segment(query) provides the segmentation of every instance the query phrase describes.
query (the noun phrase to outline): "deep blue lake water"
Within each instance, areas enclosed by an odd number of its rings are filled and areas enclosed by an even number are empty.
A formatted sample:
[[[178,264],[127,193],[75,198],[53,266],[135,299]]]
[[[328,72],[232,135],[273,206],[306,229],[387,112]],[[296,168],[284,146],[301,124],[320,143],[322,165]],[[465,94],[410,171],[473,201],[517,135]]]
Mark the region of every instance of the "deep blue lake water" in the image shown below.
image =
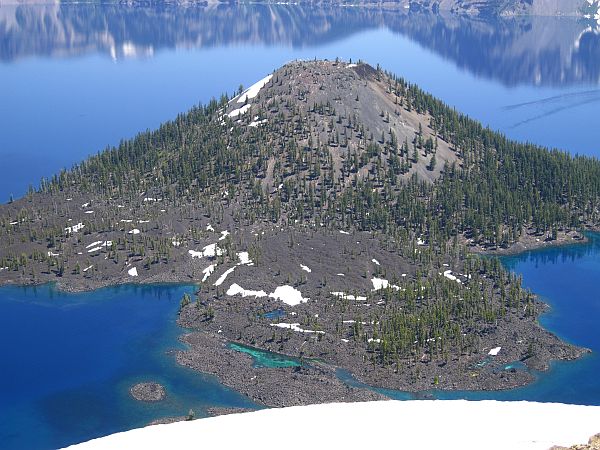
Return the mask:
[[[3,165],[0,187],[0,200],[24,194],[29,184],[37,185],[42,176],[50,176],[111,144],[172,118],[196,104],[235,90],[241,84],[248,86],[289,60],[315,58],[361,59],[407,78],[462,111],[512,137],[590,155],[600,155],[600,129],[597,125],[600,109],[600,33],[588,23],[568,18],[514,18],[494,22],[372,9],[303,7],[296,5],[187,6],[125,6],[113,4],[62,3],[43,5],[0,5],[0,155]]]
[[[191,407],[199,418],[205,415],[208,406],[230,406],[253,407],[250,400],[221,385],[212,377],[204,376],[176,364],[173,350],[183,348],[177,337],[184,331],[175,324],[180,300],[184,292],[194,293],[193,287],[168,285],[140,286],[130,285],[104,289],[82,294],[68,294],[57,292],[49,285],[34,288],[0,287],[0,355],[2,362],[0,379],[0,448],[7,449],[55,448],[123,430],[143,426],[156,418],[186,415]],[[167,398],[155,404],[136,401],[129,393],[130,386],[143,381],[156,381],[166,386]]]
[[[491,21],[370,9],[302,7],[295,5],[188,6],[129,6],[113,4],[3,5],[0,11],[0,201],[23,194],[28,187],[95,152],[171,118],[195,104],[248,85],[291,59],[326,58],[361,59],[405,77],[458,109],[514,138],[600,157],[600,32],[596,25],[569,18],[516,18]],[[204,377],[176,365],[171,350],[179,347],[176,314],[181,294],[192,289],[188,286],[125,286],[76,295],[58,293],[48,286],[34,288],[0,287],[0,448],[51,448],[142,425],[158,417],[186,414],[191,407],[201,416],[209,405],[249,406],[248,400]],[[595,351],[579,362],[557,364],[530,387],[499,393],[433,393],[440,398],[528,399],[600,405],[600,358],[600,327],[595,326],[600,315],[600,241],[596,236],[590,244],[544,250],[504,259],[506,266],[524,276],[524,283],[553,306],[541,323],[565,339]],[[154,379],[167,386],[168,400],[154,405],[134,401],[127,392],[132,383]],[[398,398],[410,398],[403,393],[389,393]]]

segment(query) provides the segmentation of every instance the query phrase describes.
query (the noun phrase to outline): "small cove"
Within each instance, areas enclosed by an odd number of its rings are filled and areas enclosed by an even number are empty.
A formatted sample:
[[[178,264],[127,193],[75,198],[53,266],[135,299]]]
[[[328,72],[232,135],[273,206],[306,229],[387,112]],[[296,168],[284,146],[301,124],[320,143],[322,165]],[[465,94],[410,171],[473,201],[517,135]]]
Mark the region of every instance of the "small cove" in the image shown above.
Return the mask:
[[[254,407],[253,401],[220,384],[214,377],[199,374],[176,363],[174,351],[185,347],[177,340],[183,330],[176,325],[179,301],[184,292],[193,292],[194,286],[176,285],[122,286],[78,294],[59,293],[50,285],[34,287],[0,287],[0,353],[7,363],[0,373],[0,438],[3,448],[54,448],[131,428],[143,426],[157,418],[186,415],[191,407],[198,417],[206,416],[206,408],[213,406],[236,407]],[[129,393],[129,388],[140,381],[157,381],[166,387],[167,399],[156,403],[147,403],[134,400]]]

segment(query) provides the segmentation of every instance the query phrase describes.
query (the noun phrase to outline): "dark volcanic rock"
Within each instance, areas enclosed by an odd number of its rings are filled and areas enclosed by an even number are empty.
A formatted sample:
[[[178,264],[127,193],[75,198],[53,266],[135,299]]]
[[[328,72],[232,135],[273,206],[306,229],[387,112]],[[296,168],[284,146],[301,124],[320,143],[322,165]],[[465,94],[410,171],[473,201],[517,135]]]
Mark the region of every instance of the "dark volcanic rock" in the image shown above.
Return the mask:
[[[141,401],[150,402],[155,402],[163,400],[166,396],[166,392],[164,387],[158,383],[152,382],[147,382],[145,383],[139,383],[133,386],[130,390],[131,395],[137,400]]]

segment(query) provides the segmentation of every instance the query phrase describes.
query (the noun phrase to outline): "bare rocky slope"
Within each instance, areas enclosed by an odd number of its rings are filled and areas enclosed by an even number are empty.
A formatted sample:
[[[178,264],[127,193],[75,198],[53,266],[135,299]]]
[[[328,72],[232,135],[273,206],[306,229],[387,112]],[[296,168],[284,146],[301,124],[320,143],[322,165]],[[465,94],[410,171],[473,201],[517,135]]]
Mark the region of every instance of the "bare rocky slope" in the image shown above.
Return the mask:
[[[182,298],[179,323],[195,331],[183,338],[190,348],[177,354],[179,363],[216,376],[264,405],[279,406],[338,400],[354,401],[382,398],[380,393],[340,381],[339,368],[372,385],[415,391],[437,389],[504,389],[522,385],[535,379],[529,369],[547,369],[550,359],[575,359],[586,351],[564,343],[537,324],[536,317],[546,308],[494,259],[474,257],[472,252],[506,250],[520,243],[536,246],[578,241],[577,228],[597,225],[600,184],[600,163],[511,142],[450,109],[402,79],[360,62],[298,61],[285,65],[249,88],[184,114],[153,132],[144,133],[42,183],[40,189],[0,208],[0,284],[32,284],[54,281],[63,289],[80,290],[120,283],[187,282],[199,284],[195,298]],[[295,361],[282,369],[256,367],[244,351],[273,351]]]

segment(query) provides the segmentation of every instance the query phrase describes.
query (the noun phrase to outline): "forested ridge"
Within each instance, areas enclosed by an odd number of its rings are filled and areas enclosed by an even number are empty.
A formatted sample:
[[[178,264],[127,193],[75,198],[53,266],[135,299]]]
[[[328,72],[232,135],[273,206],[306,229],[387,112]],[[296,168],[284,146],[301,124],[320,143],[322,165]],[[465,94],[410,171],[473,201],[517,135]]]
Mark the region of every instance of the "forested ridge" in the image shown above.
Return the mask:
[[[125,196],[135,200],[143,191],[177,204],[219,201],[227,189],[228,201],[235,202],[244,209],[240,214],[250,220],[322,223],[333,226],[353,226],[360,230],[392,230],[399,228],[425,234],[440,245],[461,233],[484,246],[507,246],[518,240],[526,227],[550,237],[560,229],[573,229],[597,224],[600,187],[600,164],[597,160],[512,141],[458,112],[402,79],[375,69],[364,76],[385,87],[387,95],[395,100],[395,111],[381,112],[381,129],[390,121],[389,114],[400,117],[413,111],[428,121],[428,129],[402,141],[391,131],[375,134],[373,128],[366,131],[345,105],[325,104],[299,107],[303,93],[280,93],[266,85],[248,116],[255,115],[268,120],[258,128],[245,126],[252,118],[236,123],[228,117],[221,118],[228,105],[228,97],[193,109],[160,127],[105,151],[47,182],[42,182],[41,193],[56,193],[75,189],[109,199]],[[436,163],[436,151],[439,140],[447,142],[459,159],[440,167],[442,176],[431,184],[411,170],[420,159],[430,170]],[[286,81],[285,68],[277,75],[279,86]],[[273,168],[267,173],[270,160]]]
[[[202,285],[196,299],[183,301],[181,310],[187,325],[220,333],[232,340],[293,354],[326,357],[341,367],[362,367],[365,378],[381,376],[373,367],[392,369],[400,378],[388,385],[405,388],[405,383],[424,383],[442,368],[420,366],[432,360],[462,368],[450,377],[454,386],[473,387],[474,380],[463,376],[490,346],[506,346],[504,358],[531,360],[537,354],[537,369],[553,358],[570,359],[581,353],[539,328],[535,320],[542,307],[496,259],[474,257],[469,251],[502,249],[531,236],[540,241],[553,241],[568,231],[597,226],[600,191],[600,163],[596,160],[511,141],[442,103],[403,79],[363,63],[314,61],[289,63],[254,86],[194,108],[157,128],[107,149],[46,181],[22,198],[0,207],[0,281],[16,283],[37,283],[57,279],[63,286],[88,289],[117,282],[193,281]],[[303,333],[276,327],[275,319],[261,316],[273,306],[266,293],[282,285],[291,285],[312,301],[294,307],[296,325],[311,330],[312,338],[305,346]],[[231,288],[234,282],[261,295],[233,308]],[[522,384],[527,375],[519,374],[501,380],[504,387]],[[239,252],[246,252],[252,267],[242,261]],[[344,341],[353,351],[338,347]]]

